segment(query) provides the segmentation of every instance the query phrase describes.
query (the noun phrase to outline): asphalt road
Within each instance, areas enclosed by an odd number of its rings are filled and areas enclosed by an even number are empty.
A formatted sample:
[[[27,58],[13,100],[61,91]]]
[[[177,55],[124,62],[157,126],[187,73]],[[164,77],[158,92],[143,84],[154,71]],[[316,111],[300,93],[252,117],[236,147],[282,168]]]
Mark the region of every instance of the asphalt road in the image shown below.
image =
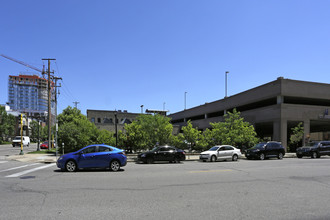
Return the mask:
[[[30,164],[14,161],[0,160],[0,207],[1,219],[330,219],[330,207],[328,202],[330,197],[330,157],[318,159],[292,159],[256,161],[244,160],[237,162],[223,162],[207,163],[192,161],[176,164],[165,163],[153,164],[140,164],[130,163],[119,172],[112,172],[105,170],[80,171],[75,173],[62,172],[56,168],[56,164]],[[27,167],[13,169],[25,165]]]
[[[7,145],[0,145],[0,157],[3,157],[13,155],[18,155],[21,151],[21,147],[14,147],[10,144],[5,144]],[[35,143],[31,143],[29,147],[23,147],[23,153],[31,152],[32,151],[36,151],[37,149],[37,144]]]

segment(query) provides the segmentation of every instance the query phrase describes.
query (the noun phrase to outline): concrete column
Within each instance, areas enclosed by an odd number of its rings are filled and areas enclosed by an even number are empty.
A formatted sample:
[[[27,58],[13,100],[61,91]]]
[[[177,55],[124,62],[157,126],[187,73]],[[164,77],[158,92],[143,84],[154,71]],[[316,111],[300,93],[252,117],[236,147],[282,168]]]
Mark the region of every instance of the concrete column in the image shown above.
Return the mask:
[[[282,144],[282,145],[285,149],[287,152],[287,120],[283,119],[281,121],[281,136],[280,140]]]
[[[280,141],[280,122],[278,121],[274,121],[273,124],[273,135],[272,140],[276,141]]]
[[[287,148],[287,120],[283,119],[282,120],[274,121],[273,124],[273,136],[272,140],[274,141],[278,141],[282,143],[282,145],[286,150]]]
[[[208,118],[206,113],[204,117],[206,120]]]
[[[306,119],[305,121],[304,119],[304,123],[303,127],[304,125],[304,129],[303,144],[304,144],[309,141],[310,135],[310,120]]]

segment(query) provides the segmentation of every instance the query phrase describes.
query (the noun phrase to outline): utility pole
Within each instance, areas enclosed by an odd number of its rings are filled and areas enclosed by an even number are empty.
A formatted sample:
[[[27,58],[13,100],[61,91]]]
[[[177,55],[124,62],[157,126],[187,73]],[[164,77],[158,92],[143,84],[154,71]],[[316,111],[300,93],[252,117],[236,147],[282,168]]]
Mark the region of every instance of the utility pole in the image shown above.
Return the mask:
[[[72,103],[76,106],[74,107],[77,108],[77,105],[81,102],[76,102],[78,101]]]
[[[61,87],[61,85],[57,86],[57,80],[62,80],[62,78],[60,77],[53,77],[53,78],[55,81],[55,122],[56,126],[55,135],[55,145],[56,153],[55,151],[56,158],[58,153],[58,149],[57,134],[58,130],[57,115],[57,87]]]
[[[51,79],[50,72],[51,74],[50,69],[50,61],[53,60],[57,60],[55,59],[50,59],[48,58],[46,59],[47,58],[41,60],[47,60],[48,62],[48,147],[49,145],[48,149],[52,148],[51,147]]]

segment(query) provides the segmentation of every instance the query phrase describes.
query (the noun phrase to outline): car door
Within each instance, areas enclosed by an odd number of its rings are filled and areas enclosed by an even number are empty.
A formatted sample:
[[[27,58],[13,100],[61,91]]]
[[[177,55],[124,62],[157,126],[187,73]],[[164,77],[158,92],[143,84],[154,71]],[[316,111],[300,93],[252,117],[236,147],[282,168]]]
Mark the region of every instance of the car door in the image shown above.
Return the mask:
[[[160,148],[160,149],[158,154],[160,159],[158,160],[165,161],[171,161],[175,159],[173,158],[172,158],[174,154],[173,149],[169,147],[164,147]]]
[[[330,142],[326,142],[326,155],[330,155]]]
[[[110,163],[110,161],[112,158],[112,149],[108,147],[100,146],[98,146],[98,149],[96,153],[95,154],[95,165],[98,167],[109,167]]]
[[[227,159],[233,158],[232,157],[234,149],[232,146],[227,146],[225,147],[226,151],[225,155]]]
[[[276,151],[276,144],[272,143],[268,143],[265,147],[265,156],[268,157],[274,157],[276,154],[277,156]]]
[[[78,167],[81,168],[87,168],[96,167],[96,165],[97,165],[95,156],[96,150],[96,146],[93,146],[86,148],[82,151],[81,152],[78,162]]]
[[[159,161],[164,161],[166,157],[166,153],[167,151],[165,147],[161,147],[156,153],[154,157],[154,160]]]
[[[224,159],[226,155],[226,147],[224,146],[222,146],[218,149],[217,154],[217,158],[220,159]]]
[[[319,148],[319,155],[327,155],[327,152],[328,146],[326,142],[321,142],[319,145],[318,150]]]

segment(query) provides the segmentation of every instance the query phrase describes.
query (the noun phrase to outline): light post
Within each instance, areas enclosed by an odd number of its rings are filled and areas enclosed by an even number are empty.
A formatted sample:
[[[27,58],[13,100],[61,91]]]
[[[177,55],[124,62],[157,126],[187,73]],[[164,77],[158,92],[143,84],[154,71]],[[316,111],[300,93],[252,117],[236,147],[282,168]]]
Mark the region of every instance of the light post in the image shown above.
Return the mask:
[[[186,96],[187,92],[185,92],[184,95],[184,110],[186,110]]]
[[[40,121],[38,118],[38,140],[37,151],[40,151]]]
[[[227,98],[227,75],[229,72],[230,71],[226,71],[225,74],[225,98]]]
[[[163,105],[163,109],[165,112],[165,105],[166,103],[164,101]]]
[[[118,144],[118,140],[117,127],[117,111],[114,113],[115,117],[115,128],[116,142],[116,148]]]
[[[141,107],[141,114],[143,114],[143,109],[144,105],[139,106]]]

